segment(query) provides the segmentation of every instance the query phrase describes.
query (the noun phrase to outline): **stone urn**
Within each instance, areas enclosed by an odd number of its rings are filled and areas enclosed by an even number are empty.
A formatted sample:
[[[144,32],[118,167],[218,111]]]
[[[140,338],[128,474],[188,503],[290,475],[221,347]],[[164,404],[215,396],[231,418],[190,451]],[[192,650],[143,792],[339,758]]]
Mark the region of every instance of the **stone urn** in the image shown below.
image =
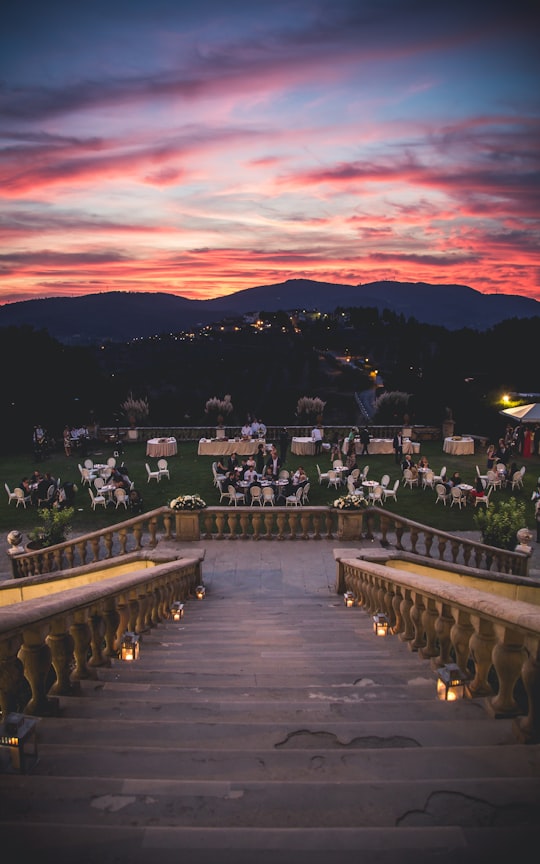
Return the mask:
[[[338,540],[358,540],[362,537],[364,513],[352,510],[343,510],[338,512]]]
[[[176,540],[189,541],[200,540],[200,510],[179,510],[175,512],[175,522]]]

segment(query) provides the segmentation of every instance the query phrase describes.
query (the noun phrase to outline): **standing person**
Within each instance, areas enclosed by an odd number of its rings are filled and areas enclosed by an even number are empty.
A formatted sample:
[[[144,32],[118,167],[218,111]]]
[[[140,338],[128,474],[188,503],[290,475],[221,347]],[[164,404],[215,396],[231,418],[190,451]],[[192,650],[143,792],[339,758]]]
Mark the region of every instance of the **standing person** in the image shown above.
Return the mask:
[[[529,427],[526,427],[523,432],[523,437],[522,454],[523,458],[529,458],[532,453],[532,435]]]
[[[369,455],[369,445],[371,438],[369,430],[367,426],[365,426],[360,433],[360,442],[363,448],[361,454],[362,455]]]
[[[280,445],[280,458],[283,465],[285,463],[288,449],[289,439],[289,435],[287,427],[282,427],[280,431],[279,439]]]
[[[536,542],[540,544],[540,499],[538,499],[535,504],[535,508],[536,530]]]
[[[393,447],[395,455],[395,460],[396,464],[401,464],[403,453],[403,437],[401,433],[397,433],[393,439]]]
[[[266,469],[271,468],[272,472],[273,479],[276,480],[278,479],[279,472],[281,468],[281,460],[278,455],[277,449],[273,445],[271,451],[271,452],[266,464]]]
[[[538,424],[534,427],[533,438],[533,449],[532,451],[533,455],[540,455],[540,425]]]
[[[257,448],[257,452],[255,458],[255,467],[258,475],[260,476],[264,473],[265,463],[265,446],[263,443],[259,443]]]
[[[63,443],[65,455],[68,457],[71,456],[72,449],[71,442],[71,433],[70,426],[66,425],[63,431]]]
[[[320,455],[322,449],[323,437],[323,433],[322,429],[320,425],[316,425],[312,430],[311,436],[312,440],[315,444],[315,455]]]

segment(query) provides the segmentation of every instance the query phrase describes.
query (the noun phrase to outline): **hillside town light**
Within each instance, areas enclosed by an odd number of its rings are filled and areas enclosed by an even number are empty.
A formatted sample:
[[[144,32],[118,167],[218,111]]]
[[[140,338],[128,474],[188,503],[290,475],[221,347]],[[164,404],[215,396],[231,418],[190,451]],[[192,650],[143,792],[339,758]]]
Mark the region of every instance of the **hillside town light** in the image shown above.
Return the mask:
[[[121,651],[120,655],[122,660],[127,661],[133,661],[138,659],[139,655],[139,636],[133,632],[129,631],[125,631],[122,637],[121,646]]]
[[[205,588],[203,585],[199,585],[196,589],[196,595],[197,599],[201,600],[205,598]]]
[[[388,634],[389,624],[389,620],[387,616],[383,613],[378,613],[373,616],[373,629],[374,633],[378,636],[385,636]]]
[[[352,591],[347,591],[344,595],[344,602],[347,608],[349,608],[353,607],[354,603],[354,595]]]
[[[174,621],[178,621],[182,619],[184,615],[184,604],[179,601],[172,602],[171,610],[171,614]]]
[[[466,684],[468,679],[461,671],[458,665],[453,663],[440,667],[437,671],[437,695],[440,700],[447,701],[453,701],[464,698]]]

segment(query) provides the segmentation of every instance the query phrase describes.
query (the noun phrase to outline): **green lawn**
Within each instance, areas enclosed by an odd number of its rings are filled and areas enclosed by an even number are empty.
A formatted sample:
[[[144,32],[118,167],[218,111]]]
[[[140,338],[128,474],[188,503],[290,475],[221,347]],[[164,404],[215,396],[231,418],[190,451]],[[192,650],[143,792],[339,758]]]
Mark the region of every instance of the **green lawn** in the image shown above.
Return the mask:
[[[165,505],[178,494],[199,493],[209,505],[217,505],[220,498],[212,482],[211,457],[197,455],[197,443],[180,443],[178,454],[168,460],[172,479],[147,483],[145,462],[156,468],[157,460],[146,457],[144,442],[125,444],[123,459],[128,467],[129,475],[143,496],[145,511]],[[76,509],[73,526],[74,533],[94,530],[124,520],[126,516],[124,508],[92,511],[88,491],[81,485],[77,456],[66,457],[62,450],[54,453],[46,460],[35,464],[33,453],[6,455],[0,458],[0,476],[12,489],[36,468],[77,484]],[[450,531],[477,530],[473,520],[474,508],[459,509],[435,505],[436,493],[430,490],[399,488],[396,502],[390,501],[385,505],[388,510],[432,527]],[[476,463],[484,472],[485,456],[482,450],[475,455],[450,457],[442,452],[442,442],[426,442],[421,445],[421,453],[427,456],[437,474],[445,464],[449,475],[458,468],[464,481],[474,483]],[[323,453],[321,457],[295,456],[289,453],[285,467],[292,472],[302,463],[311,481],[310,505],[328,505],[335,496],[332,490],[318,483],[316,464],[324,471],[330,467],[329,454]],[[12,529],[18,529],[25,535],[40,523],[35,508],[16,508],[15,503],[8,504],[7,492],[2,489],[4,497],[0,509],[0,528],[4,536]],[[513,494],[526,502],[528,528],[535,527],[531,495],[540,474],[540,458],[535,456],[527,460],[523,491],[511,493],[509,488],[493,494],[492,501],[505,500]],[[402,475],[391,454],[358,458],[358,465],[370,464],[369,479],[379,479],[385,472],[391,476],[391,484]],[[104,461],[113,454],[114,445],[98,445],[89,455],[97,461]],[[523,461],[516,458],[518,468]]]

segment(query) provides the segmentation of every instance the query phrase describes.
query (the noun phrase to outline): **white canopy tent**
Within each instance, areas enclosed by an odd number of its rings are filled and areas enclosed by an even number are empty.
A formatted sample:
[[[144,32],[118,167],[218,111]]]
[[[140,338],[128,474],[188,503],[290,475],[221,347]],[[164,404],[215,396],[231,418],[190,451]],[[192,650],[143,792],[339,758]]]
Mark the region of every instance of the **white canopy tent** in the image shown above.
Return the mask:
[[[499,413],[517,421],[523,423],[540,423],[540,403],[528,403],[530,404],[521,405],[513,408],[503,409]]]

